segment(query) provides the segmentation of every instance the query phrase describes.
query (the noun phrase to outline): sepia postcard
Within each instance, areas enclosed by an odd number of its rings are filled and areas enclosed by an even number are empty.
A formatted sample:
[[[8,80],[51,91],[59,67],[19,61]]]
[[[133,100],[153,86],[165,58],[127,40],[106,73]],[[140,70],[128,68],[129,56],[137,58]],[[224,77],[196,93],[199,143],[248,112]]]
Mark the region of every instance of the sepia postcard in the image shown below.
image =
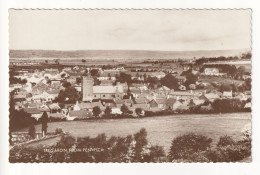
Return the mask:
[[[151,10],[117,9],[110,10],[100,9],[63,10],[53,9],[9,9],[9,163],[82,163],[109,163],[113,162],[136,163],[153,162],[157,163],[230,162],[252,162],[251,139],[251,55],[251,9],[200,10],[192,9]]]

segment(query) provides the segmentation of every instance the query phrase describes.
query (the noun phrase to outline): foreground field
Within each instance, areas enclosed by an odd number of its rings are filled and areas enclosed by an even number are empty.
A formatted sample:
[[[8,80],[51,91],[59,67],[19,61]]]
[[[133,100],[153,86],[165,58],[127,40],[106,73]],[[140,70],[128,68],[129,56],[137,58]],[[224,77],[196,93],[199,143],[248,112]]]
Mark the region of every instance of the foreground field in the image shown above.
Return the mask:
[[[104,133],[108,136],[124,136],[138,132],[141,128],[145,128],[148,133],[148,140],[153,144],[157,144],[163,146],[165,150],[168,150],[171,144],[172,139],[178,136],[189,132],[193,132],[205,135],[213,139],[213,145],[217,142],[220,136],[227,135],[234,137],[234,139],[240,139],[241,135],[241,131],[245,125],[251,122],[251,113],[233,113],[231,114],[222,114],[188,115],[178,115],[157,117],[130,119],[109,119],[86,121],[74,121],[58,122],[48,123],[48,131],[53,132],[57,128],[62,128],[64,132],[69,132],[72,136],[81,137],[88,136],[93,137],[99,134]],[[36,125],[36,131],[41,133],[41,125]],[[26,131],[29,129],[24,129],[20,131]]]

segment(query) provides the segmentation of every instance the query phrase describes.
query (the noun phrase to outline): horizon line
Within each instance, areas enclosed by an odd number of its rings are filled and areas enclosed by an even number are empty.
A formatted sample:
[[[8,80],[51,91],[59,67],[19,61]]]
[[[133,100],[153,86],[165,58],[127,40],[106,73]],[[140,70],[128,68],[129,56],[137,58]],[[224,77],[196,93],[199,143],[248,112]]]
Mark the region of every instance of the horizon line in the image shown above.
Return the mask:
[[[154,52],[152,51],[167,52],[183,52],[187,51],[185,52],[200,51],[223,51],[240,50],[248,50],[252,51],[252,48],[240,48],[238,49],[222,49],[212,50],[214,49],[208,50],[210,49],[202,50],[148,50],[128,49],[130,50],[126,49],[87,49],[71,50],[61,50],[45,49],[9,49],[9,51],[65,51],[69,52],[82,51],[147,51]]]

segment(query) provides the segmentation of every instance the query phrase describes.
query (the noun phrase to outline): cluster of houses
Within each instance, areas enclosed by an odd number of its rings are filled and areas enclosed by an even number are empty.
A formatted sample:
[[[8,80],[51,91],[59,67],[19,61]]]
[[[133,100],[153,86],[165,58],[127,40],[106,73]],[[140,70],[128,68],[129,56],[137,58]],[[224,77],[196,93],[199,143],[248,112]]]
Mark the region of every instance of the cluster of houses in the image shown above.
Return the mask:
[[[17,71],[20,74],[15,77],[28,80],[26,84],[10,84],[10,91],[15,91],[13,98],[15,102],[15,110],[23,110],[37,120],[41,117],[43,112],[46,111],[49,117],[53,118],[69,120],[91,118],[93,115],[93,108],[97,106],[102,110],[100,117],[107,107],[111,107],[111,115],[122,115],[121,106],[126,105],[133,113],[133,115],[138,115],[134,112],[136,108],[140,108],[144,111],[161,111],[166,109],[177,110],[186,110],[193,106],[205,104],[205,101],[213,101],[222,98],[237,98],[244,102],[251,97],[251,93],[232,93],[232,91],[222,93],[218,91],[205,92],[205,90],[197,90],[194,88],[190,87],[191,90],[181,89],[177,91],[164,86],[154,89],[148,88],[148,84],[140,84],[114,83],[117,75],[121,72],[129,73],[129,71],[122,67],[106,70],[98,69],[100,75],[96,77],[101,83],[98,85],[94,85],[94,78],[89,75],[87,76],[82,76],[82,73],[86,70],[76,66],[73,68],[65,68],[60,71],[57,69],[46,69],[42,71],[38,71],[30,72],[25,70]],[[63,104],[63,105],[53,102],[58,96],[60,91],[64,89],[62,82],[64,81],[70,82],[75,88],[82,99],[74,104]],[[156,77],[160,79],[164,77],[165,73],[161,71],[141,72],[130,72],[130,74],[132,79],[136,78],[140,80],[144,79],[144,76]],[[176,74],[180,88],[187,79],[183,76]],[[251,104],[247,103],[245,107],[247,108],[251,108]],[[219,73],[215,70],[208,74]],[[207,104],[204,108],[211,108]],[[131,95],[126,98],[126,96],[130,93]]]

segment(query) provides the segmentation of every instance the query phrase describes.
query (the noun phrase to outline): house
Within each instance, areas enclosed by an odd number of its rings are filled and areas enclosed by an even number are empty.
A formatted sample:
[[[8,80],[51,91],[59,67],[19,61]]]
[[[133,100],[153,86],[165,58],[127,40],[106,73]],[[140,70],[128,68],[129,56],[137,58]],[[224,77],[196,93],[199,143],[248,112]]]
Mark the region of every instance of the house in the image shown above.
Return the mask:
[[[36,119],[37,121],[40,117],[41,119],[42,114],[42,110],[41,112],[38,108],[25,108],[24,111],[29,114],[31,115],[31,117]]]
[[[121,115],[122,113],[121,109],[118,107],[115,107],[111,108],[111,114],[117,115]]]
[[[9,86],[9,90],[10,92],[16,89],[18,89],[22,88],[22,85],[20,84],[10,84]]]
[[[170,93],[170,97],[171,96],[177,99],[177,100],[181,100],[188,101],[198,96],[191,91],[174,91]]]
[[[242,79],[244,80],[251,79],[251,75],[242,75]]]
[[[45,111],[49,113],[50,112],[50,108],[45,104],[42,104],[37,108],[41,111]]]
[[[174,111],[179,110],[185,110],[189,109],[189,106],[185,103],[183,103],[178,100],[177,100],[171,105],[171,109]]]
[[[168,95],[171,91],[171,89],[167,88],[169,87],[163,86],[159,88],[155,91],[159,94]]]
[[[187,88],[183,85],[180,85],[178,88],[180,89],[178,90],[185,91],[186,89]]]
[[[178,85],[183,85],[187,79],[186,78],[185,76],[176,75],[175,78],[177,79],[178,83]]]
[[[112,80],[101,80],[100,86],[112,86],[114,81]]]
[[[58,98],[59,90],[50,90],[48,91],[44,91],[41,95],[41,100],[44,102],[52,102],[57,96]]]
[[[70,83],[71,84],[76,84],[76,80],[78,76],[71,76],[67,78],[66,77],[66,81]]]
[[[209,68],[205,68],[204,70],[204,74],[208,76],[224,76],[228,74],[224,73],[220,73],[218,68],[214,68],[210,67]]]
[[[13,98],[15,102],[23,102],[24,101],[25,103],[26,99],[26,95],[14,95]]]
[[[148,103],[150,108],[158,108],[159,104],[157,103],[155,99],[152,100]]]
[[[152,100],[148,103],[150,108],[155,108],[164,109],[165,107],[166,102],[166,98],[157,98]]]
[[[67,119],[67,120],[82,119],[90,118],[92,116],[91,113],[91,112],[84,110],[75,110],[77,111],[72,110],[74,111],[69,111],[66,117]]]
[[[115,100],[116,107],[120,108],[124,103],[124,101],[119,99],[117,100]]]
[[[246,95],[243,93],[241,93],[237,95],[233,98],[236,98],[242,101],[246,101],[248,99]]]
[[[54,119],[66,119],[66,116],[61,113],[50,113],[49,116],[49,118]]]
[[[190,107],[195,106],[201,105],[205,103],[205,100],[203,99],[191,99],[189,104],[188,104]]]
[[[151,75],[151,77],[155,77],[159,79],[160,79],[166,76],[167,75],[163,72],[153,72]]]
[[[57,104],[59,103],[53,103],[49,105],[50,112],[53,113],[60,111],[61,111],[61,109],[59,105]]]
[[[116,76],[119,75],[119,71],[111,71],[106,70],[102,71],[98,77],[96,78],[101,81],[104,80],[110,80],[115,81],[116,80]]]
[[[140,89],[136,87],[132,87],[131,89],[130,87],[131,94],[132,94],[134,98],[136,98],[142,93],[141,89]]]
[[[194,90],[196,89],[196,85],[194,84],[190,84],[189,87],[189,89]]]
[[[208,93],[201,95],[199,98],[199,99],[208,100],[211,102],[213,102],[215,100],[220,98],[220,96],[218,94],[214,93]]]
[[[232,98],[232,91],[224,91],[222,97],[225,98]]]
[[[144,110],[149,110],[149,108],[148,104],[144,103],[140,103],[142,104],[133,104],[132,107],[129,107],[134,110],[137,108],[140,108]]]
[[[187,104],[183,103],[176,102],[176,103],[173,105],[177,107],[173,108],[175,109],[173,110],[181,112],[189,110],[189,106]]]
[[[204,74],[207,75],[218,75],[219,73],[219,69],[217,68],[205,68],[204,70]]]
[[[176,98],[168,98],[166,101],[165,106],[166,104],[165,109],[169,109],[173,110],[174,106],[174,105],[177,100]]]
[[[136,98],[135,101],[136,104],[147,104],[147,99],[145,98]]]
[[[134,87],[139,89],[143,91],[144,91],[148,90],[147,86],[144,84],[140,84],[132,83],[130,87],[130,91],[132,87]]]
[[[132,99],[131,98],[129,99],[123,99],[124,103],[126,106],[130,106],[134,103]]]
[[[200,107],[201,111],[206,112],[208,112],[213,110],[213,108],[211,104],[207,104],[209,105],[202,106]]]
[[[244,107],[246,109],[251,109],[251,105],[252,107],[251,102],[247,102]]]
[[[97,102],[92,102],[91,105],[92,105],[92,109],[97,106],[102,110],[100,111],[104,111],[106,107],[100,102],[102,101],[95,101]]]

